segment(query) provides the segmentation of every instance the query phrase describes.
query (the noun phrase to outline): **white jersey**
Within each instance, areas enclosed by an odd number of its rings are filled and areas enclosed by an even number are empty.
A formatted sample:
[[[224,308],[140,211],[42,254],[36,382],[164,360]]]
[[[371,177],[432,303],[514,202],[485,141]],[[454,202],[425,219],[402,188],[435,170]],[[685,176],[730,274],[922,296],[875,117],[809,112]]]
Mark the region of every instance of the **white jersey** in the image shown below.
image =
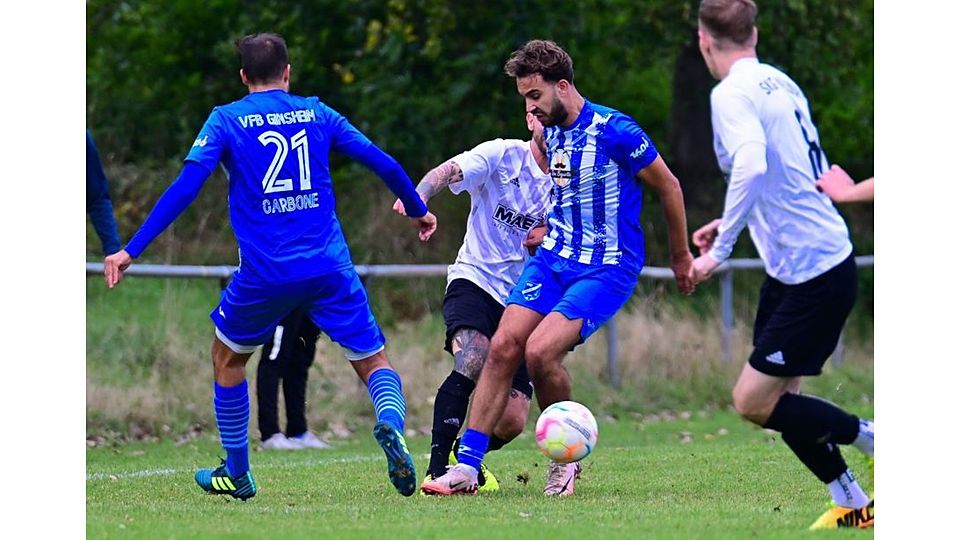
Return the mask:
[[[734,63],[729,73],[711,92],[711,110],[715,149],[720,167],[730,183],[727,193],[722,224],[709,256],[720,262],[728,258],[735,242],[744,225],[748,225],[751,237],[770,276],[786,284],[802,283],[820,275],[845,260],[853,250],[846,224],[828,197],[816,190],[815,181],[830,166],[821,148],[817,129],[811,119],[808,102],[801,89],[783,72],[754,58],[742,58]],[[735,154],[749,142],[765,146],[766,172],[751,182],[742,182],[735,176],[731,178]]]
[[[471,150],[460,154],[452,159],[463,171],[463,180],[449,185],[451,191],[456,194],[466,191],[471,195],[471,206],[464,242],[453,265],[449,265],[447,284],[458,278],[469,280],[491,295],[497,301],[503,304],[520,275],[528,253],[522,243],[531,228],[544,223],[552,185],[550,176],[539,168],[531,151],[529,141],[495,139],[480,144]]]

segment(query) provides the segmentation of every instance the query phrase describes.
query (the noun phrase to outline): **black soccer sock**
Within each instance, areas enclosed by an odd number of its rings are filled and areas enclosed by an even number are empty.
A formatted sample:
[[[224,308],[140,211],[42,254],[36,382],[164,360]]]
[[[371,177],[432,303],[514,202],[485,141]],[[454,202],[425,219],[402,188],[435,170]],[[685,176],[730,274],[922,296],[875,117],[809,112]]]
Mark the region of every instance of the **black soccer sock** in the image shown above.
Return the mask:
[[[498,450],[510,442],[510,440],[505,440],[500,438],[495,435],[491,435],[489,443],[487,450],[488,453],[492,451]]]
[[[818,479],[827,484],[835,480],[847,470],[847,465],[841,454],[838,445],[829,443],[819,443],[799,437],[793,434],[783,433],[781,435],[784,442]]]
[[[792,440],[798,441],[802,440],[819,443],[852,444],[859,432],[859,420],[857,416],[848,413],[828,401],[812,396],[787,393],[781,396],[764,427],[778,431],[785,435],[789,434]]]
[[[428,473],[435,478],[445,474],[450,452],[466,417],[469,399],[475,387],[475,383],[463,374],[452,371],[440,386],[435,400],[430,462],[428,468]]]

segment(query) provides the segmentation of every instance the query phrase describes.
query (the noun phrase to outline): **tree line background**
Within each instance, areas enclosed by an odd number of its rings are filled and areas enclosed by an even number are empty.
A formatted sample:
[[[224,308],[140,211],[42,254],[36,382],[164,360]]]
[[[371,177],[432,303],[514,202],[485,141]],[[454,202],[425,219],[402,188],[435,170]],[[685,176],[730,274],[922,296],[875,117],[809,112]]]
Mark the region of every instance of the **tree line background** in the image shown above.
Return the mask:
[[[287,39],[292,67],[292,93],[315,95],[341,113],[403,165],[415,183],[435,164],[492,137],[526,138],[522,100],[501,67],[509,54],[530,38],[553,39],[574,58],[576,85],[585,98],[629,113],[648,132],[684,188],[690,231],[721,213],[724,187],[712,149],[708,102],[712,81],[697,50],[696,0],[547,0],[466,2],[438,0],[314,0],[294,3],[274,0],[146,1],[91,0],[87,1],[87,121],[105,161],[122,240],[128,240],[172,178],[212,107],[244,96],[234,41],[247,33],[277,31]],[[782,67],[806,92],[828,158],[860,178],[873,175],[873,1],[864,0],[784,0],[759,3],[760,60]],[[452,261],[462,240],[469,198],[440,195],[430,205],[441,221],[439,234],[427,245],[419,245],[412,228],[390,212],[393,197],[370,171],[336,155],[331,160],[340,217],[356,263],[446,263]],[[197,202],[142,257],[148,261],[191,264],[236,264],[236,249],[226,212],[226,182],[219,171],[209,180]],[[656,197],[648,193],[642,220],[647,236],[648,265],[667,265],[666,232]],[[859,254],[873,253],[873,205],[842,207]],[[736,247],[735,256],[756,256],[745,233]],[[98,245],[88,223],[88,257],[95,260]],[[866,283],[872,305],[872,272]]]

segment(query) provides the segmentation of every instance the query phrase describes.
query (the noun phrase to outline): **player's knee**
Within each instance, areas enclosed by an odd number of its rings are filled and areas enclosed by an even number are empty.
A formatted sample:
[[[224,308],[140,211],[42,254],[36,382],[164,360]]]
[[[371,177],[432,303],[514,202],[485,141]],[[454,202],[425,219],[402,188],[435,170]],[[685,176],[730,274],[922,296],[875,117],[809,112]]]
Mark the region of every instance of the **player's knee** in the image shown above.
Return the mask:
[[[546,347],[536,343],[528,344],[525,354],[528,371],[532,379],[538,379],[547,375],[559,364],[558,360],[554,354]]]
[[[763,425],[769,416],[770,408],[766,400],[761,396],[757,395],[749,390],[738,386],[734,388],[732,395],[734,408],[739,415],[746,420],[758,425]]]
[[[515,336],[505,333],[499,332],[494,335],[491,341],[486,363],[492,370],[494,365],[501,366],[515,362],[523,353],[523,343]]]

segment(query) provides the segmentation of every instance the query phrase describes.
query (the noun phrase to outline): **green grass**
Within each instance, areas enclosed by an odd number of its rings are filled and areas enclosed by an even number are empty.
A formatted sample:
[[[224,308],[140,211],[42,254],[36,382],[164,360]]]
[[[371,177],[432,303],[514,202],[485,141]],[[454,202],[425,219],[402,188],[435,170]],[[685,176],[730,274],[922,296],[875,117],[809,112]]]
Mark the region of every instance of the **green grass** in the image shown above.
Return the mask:
[[[220,291],[216,280],[184,280],[128,277],[115,290],[107,290],[100,278],[87,278],[86,411],[88,437],[135,438],[215,429],[210,406],[212,373],[209,354],[213,328],[207,315],[219,299]],[[719,311],[708,295],[682,300],[678,309],[671,294],[642,283],[637,293],[617,317],[621,389],[608,386],[606,331],[602,331],[567,357],[565,363],[573,378],[574,397],[588,404],[601,414],[622,418],[637,412],[646,414],[668,410],[722,410],[730,404],[730,390],[750,349],[751,310],[737,310],[737,323],[733,337],[734,362],[726,363],[721,358]],[[421,433],[428,433],[432,420],[432,397],[453,366],[449,355],[442,350],[443,322],[437,307],[418,319],[384,326],[390,360],[402,376],[408,407],[408,427]],[[318,342],[318,355],[309,375],[307,417],[309,426],[319,433],[341,425],[349,430],[366,429],[374,420],[365,392],[337,346],[324,336]],[[874,402],[872,336],[864,342],[848,335],[844,364],[837,366],[828,361],[824,375],[805,383],[810,391],[845,406]],[[375,279],[369,288],[375,306],[387,302],[392,289],[389,281]],[[248,364],[248,378],[253,385],[259,353]],[[443,283],[438,283],[430,298],[442,296]],[[701,306],[704,315],[692,313],[690,306]]]
[[[584,472],[573,497],[559,501],[542,496],[546,462],[536,451],[529,432],[504,449],[489,455],[487,462],[503,486],[499,493],[457,498],[400,497],[386,479],[384,457],[370,435],[337,442],[333,449],[282,453],[256,452],[251,457],[259,493],[247,503],[202,493],[193,480],[194,468],[213,465],[222,451],[209,434],[178,446],[171,442],[122,444],[87,449],[86,528],[90,538],[422,538],[490,539],[589,538],[809,538],[808,525],[826,509],[827,491],[795,458],[775,434],[751,426],[723,410],[669,420],[641,416],[628,420],[601,422],[598,448],[584,462]],[[427,459],[429,439],[419,435],[408,440],[422,479]],[[867,490],[873,487],[860,454],[847,447],[845,454]],[[865,538],[863,531],[830,531],[830,538]],[[530,478],[525,484],[515,480],[519,475]]]

